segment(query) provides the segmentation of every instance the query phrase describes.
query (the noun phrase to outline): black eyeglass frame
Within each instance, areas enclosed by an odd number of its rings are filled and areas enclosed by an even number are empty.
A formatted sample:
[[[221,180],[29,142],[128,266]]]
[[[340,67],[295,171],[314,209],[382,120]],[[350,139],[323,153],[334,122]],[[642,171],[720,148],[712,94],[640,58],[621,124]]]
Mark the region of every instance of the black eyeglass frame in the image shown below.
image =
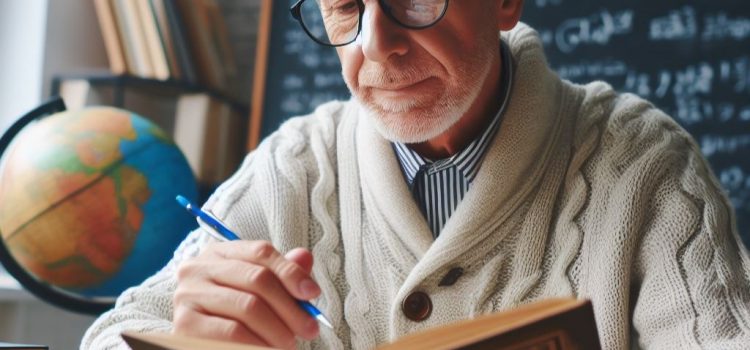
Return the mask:
[[[299,0],[290,8],[290,12],[293,18],[298,21],[305,32],[312,40],[321,45],[331,47],[337,47],[347,45],[355,41],[358,36],[360,35],[362,27],[362,19],[364,12],[365,6],[362,0],[356,0],[359,8],[359,13],[357,33],[352,39],[344,43],[338,44],[333,44],[324,42],[315,37],[308,29],[302,18],[301,11],[301,6],[307,0]],[[444,0],[445,4],[442,11],[438,17],[430,23],[422,26],[414,26],[402,23],[393,14],[390,6],[383,0],[377,0],[381,8],[392,21],[402,27],[413,30],[419,30],[431,27],[438,23],[444,16],[447,11],[449,4],[449,0]]]

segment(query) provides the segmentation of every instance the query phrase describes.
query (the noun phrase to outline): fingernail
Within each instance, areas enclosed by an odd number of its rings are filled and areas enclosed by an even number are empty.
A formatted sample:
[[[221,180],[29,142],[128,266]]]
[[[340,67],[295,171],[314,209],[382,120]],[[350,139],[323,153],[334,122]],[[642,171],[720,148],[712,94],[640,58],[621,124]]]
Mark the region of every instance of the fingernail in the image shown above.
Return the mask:
[[[314,298],[320,293],[320,289],[316,283],[310,279],[305,279],[300,283],[299,287],[302,294],[305,298],[310,299]]]

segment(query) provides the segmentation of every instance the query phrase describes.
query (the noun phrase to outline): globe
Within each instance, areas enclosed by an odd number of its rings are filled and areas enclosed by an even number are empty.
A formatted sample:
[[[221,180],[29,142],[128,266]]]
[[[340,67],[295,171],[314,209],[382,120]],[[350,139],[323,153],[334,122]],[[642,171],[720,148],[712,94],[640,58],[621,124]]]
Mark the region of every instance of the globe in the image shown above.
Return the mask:
[[[148,120],[128,111],[106,107],[91,107],[75,112],[60,112],[37,120],[22,129],[13,139],[4,153],[0,167],[0,232],[6,249],[21,268],[29,273],[41,285],[94,300],[112,300],[125,289],[139,283],[165,265],[180,242],[197,223],[174,201],[177,194],[193,199],[197,198],[197,184],[185,157],[165,132]]]

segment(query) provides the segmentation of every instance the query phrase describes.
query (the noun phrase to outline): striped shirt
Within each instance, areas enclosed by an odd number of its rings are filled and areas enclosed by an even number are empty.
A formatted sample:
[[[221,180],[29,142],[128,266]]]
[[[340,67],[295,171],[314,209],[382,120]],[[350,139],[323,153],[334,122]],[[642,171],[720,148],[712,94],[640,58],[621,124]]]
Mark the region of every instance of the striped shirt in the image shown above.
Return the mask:
[[[501,41],[501,52],[503,68],[501,72],[501,93],[502,103],[496,115],[483,133],[463,150],[448,158],[437,160],[433,160],[422,157],[405,144],[394,142],[393,147],[399,160],[404,176],[415,199],[423,213],[435,238],[438,236],[443,227],[470,187],[479,170],[484,155],[499,127],[512,87],[513,66],[511,62],[512,58],[506,44]]]

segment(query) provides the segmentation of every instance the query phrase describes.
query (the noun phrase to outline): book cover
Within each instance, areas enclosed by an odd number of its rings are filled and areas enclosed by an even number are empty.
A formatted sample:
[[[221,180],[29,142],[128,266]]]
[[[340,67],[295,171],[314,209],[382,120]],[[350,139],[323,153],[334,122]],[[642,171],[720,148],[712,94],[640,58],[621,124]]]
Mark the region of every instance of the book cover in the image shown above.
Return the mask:
[[[554,350],[599,350],[600,345],[591,301],[566,298],[554,298],[540,301],[520,306],[514,309],[492,314],[480,316],[476,318],[426,330],[405,336],[392,343],[381,346],[377,350],[414,350],[461,349],[484,350],[496,349],[519,350],[533,350],[537,349]]]
[[[592,305],[589,300],[577,300],[570,298],[544,300],[520,306],[513,309],[456,322],[407,335],[391,343],[380,346],[377,350],[442,350],[453,349],[490,350],[599,350],[600,346]],[[227,350],[260,350],[269,348],[166,334],[140,334],[126,331],[122,336],[134,350],[191,350],[204,349]]]
[[[275,350],[272,348],[225,342],[182,336],[161,333],[141,334],[134,332],[123,332],[122,337],[132,350],[205,350],[209,349],[214,350]]]

